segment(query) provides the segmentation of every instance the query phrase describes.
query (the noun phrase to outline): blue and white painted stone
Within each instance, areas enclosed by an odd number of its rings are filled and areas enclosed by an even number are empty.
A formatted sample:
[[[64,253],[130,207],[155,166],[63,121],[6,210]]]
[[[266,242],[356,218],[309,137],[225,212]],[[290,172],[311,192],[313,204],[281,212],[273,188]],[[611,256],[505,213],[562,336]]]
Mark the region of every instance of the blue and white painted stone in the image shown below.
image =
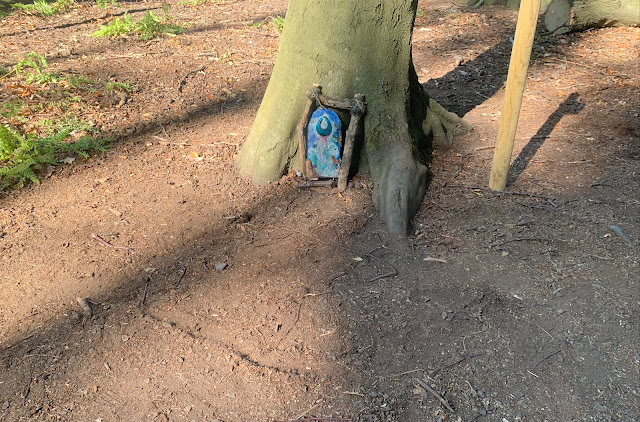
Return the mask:
[[[313,112],[308,125],[307,142],[307,158],[311,163],[317,177],[328,178],[337,178],[340,163],[341,153],[341,122],[337,114],[331,109],[320,108]]]

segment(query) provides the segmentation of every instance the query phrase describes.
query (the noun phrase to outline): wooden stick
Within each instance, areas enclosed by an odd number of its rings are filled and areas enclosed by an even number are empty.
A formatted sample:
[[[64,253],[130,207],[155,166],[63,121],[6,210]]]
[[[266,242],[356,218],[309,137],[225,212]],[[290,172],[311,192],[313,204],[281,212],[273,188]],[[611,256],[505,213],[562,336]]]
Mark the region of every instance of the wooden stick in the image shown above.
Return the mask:
[[[126,246],[116,246],[108,242],[96,234],[92,234],[91,237],[98,242],[103,245],[114,249],[121,250],[126,250],[127,252],[134,253],[135,255],[136,251],[134,249]]]
[[[305,137],[305,131],[308,124],[309,115],[314,104],[316,96],[321,92],[322,87],[316,84],[315,83],[307,93],[308,100],[301,119],[297,126],[299,149],[301,164],[301,171],[304,177],[307,178],[307,166],[306,161],[307,149],[307,145]]]
[[[443,397],[427,384],[418,378],[416,378],[416,380],[422,388],[423,388],[430,393],[440,401],[450,412],[454,412],[454,411],[448,403]]]
[[[492,167],[489,183],[489,187],[494,190],[504,190],[506,186],[508,173],[522,100],[537,21],[540,4],[540,0],[522,0],[519,12],[505,90],[505,96]]]
[[[338,190],[343,191],[346,189],[349,175],[355,142],[355,138],[361,117],[366,111],[366,106],[364,102],[365,95],[361,94],[356,94],[354,97],[356,106],[351,109],[351,118],[349,126],[346,133],[344,149],[338,175]]]
[[[303,188],[324,187],[334,187],[335,185],[335,180],[333,179],[328,179],[326,180],[311,180],[300,182],[296,185],[299,188]]]
[[[561,352],[563,350],[559,349],[549,354],[548,354],[537,362],[534,366],[534,369],[541,363],[547,359]]]
[[[350,111],[358,106],[352,99],[340,99],[328,96],[321,93],[318,93],[317,97],[322,105],[340,109]]]

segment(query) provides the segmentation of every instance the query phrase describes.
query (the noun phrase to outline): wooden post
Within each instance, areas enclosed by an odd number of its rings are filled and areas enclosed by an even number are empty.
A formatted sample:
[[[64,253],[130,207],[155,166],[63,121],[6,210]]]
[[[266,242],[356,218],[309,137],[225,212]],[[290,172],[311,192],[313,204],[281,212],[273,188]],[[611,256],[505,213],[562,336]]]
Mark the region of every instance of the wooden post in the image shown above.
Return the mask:
[[[540,4],[540,0],[522,0],[520,6],[505,91],[505,95],[496,145],[489,183],[489,188],[493,190],[504,190],[506,186],[508,173],[522,100],[527,73],[537,22]]]
[[[308,100],[303,113],[302,118],[297,126],[300,160],[301,158],[301,172],[305,178],[309,176],[307,169],[307,162],[306,158],[307,152],[307,142],[305,136],[305,134],[311,110],[315,102],[315,99],[320,93],[323,88],[315,83],[307,93]]]
[[[355,137],[359,124],[360,119],[366,110],[366,106],[364,102],[365,96],[362,94],[355,94],[354,100],[352,100],[353,104],[351,108],[351,119],[346,133],[345,144],[343,150],[343,154],[339,170],[338,184],[337,185],[339,191],[343,191],[347,188],[348,177],[351,165],[355,141]]]

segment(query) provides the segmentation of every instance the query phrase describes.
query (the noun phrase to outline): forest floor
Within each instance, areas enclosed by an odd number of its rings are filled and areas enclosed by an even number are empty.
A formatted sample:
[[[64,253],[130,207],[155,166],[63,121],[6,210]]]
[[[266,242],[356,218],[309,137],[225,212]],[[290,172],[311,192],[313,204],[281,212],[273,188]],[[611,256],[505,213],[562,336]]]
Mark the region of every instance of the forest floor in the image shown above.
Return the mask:
[[[62,93],[60,86],[28,84],[14,73],[0,78],[0,103],[18,105],[22,121],[7,111],[0,118],[27,131],[43,130],[43,119],[77,118],[115,138],[106,151],[42,170],[41,184],[8,190],[0,198],[0,420],[85,421],[503,421],[639,421],[640,405],[640,28],[609,28],[555,37],[538,31],[524,97],[510,181],[505,194],[486,190],[501,110],[516,12],[498,7],[469,10],[445,1],[420,1],[414,36],[414,61],[421,80],[434,99],[472,124],[475,131],[454,141],[452,149],[433,151],[430,186],[409,238],[390,239],[371,204],[372,180],[359,174],[342,196],[330,188],[299,189],[291,176],[266,186],[255,186],[238,175],[233,161],[252,124],[276,57],[280,33],[275,25],[286,10],[286,0],[248,0],[172,6],[171,14],[186,33],[143,41],[133,35],[114,39],[89,37],[99,26],[128,11],[137,20],[149,9],[161,16],[161,3],[131,1],[105,9],[86,3],[49,19],[17,12],[0,20],[0,67],[11,69],[32,50],[47,57],[50,72],[88,76],[100,87],[112,81],[130,85],[131,90],[81,89]]]

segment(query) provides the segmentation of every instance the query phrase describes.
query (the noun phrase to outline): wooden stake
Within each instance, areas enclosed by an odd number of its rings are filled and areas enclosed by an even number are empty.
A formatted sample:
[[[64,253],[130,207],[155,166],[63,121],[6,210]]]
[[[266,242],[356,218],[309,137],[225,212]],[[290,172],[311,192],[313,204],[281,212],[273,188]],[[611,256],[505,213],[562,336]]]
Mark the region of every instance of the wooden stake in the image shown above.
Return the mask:
[[[360,119],[365,112],[366,108],[364,101],[365,96],[362,94],[356,94],[353,101],[354,105],[351,109],[351,119],[346,133],[345,144],[343,150],[343,154],[339,170],[338,185],[338,191],[343,191],[347,188],[348,177],[351,165],[355,141],[355,137],[359,124]]]
[[[299,146],[299,151],[301,162],[301,171],[304,177],[309,177],[307,169],[307,162],[306,158],[307,152],[307,142],[305,137],[305,133],[308,123],[309,115],[314,104],[316,96],[320,94],[322,87],[316,84],[315,83],[307,93],[308,100],[301,119],[297,127]]]
[[[522,0],[519,12],[505,90],[505,95],[496,145],[489,183],[489,187],[493,190],[504,190],[506,186],[508,173],[522,100],[537,21],[540,4],[540,0]]]

